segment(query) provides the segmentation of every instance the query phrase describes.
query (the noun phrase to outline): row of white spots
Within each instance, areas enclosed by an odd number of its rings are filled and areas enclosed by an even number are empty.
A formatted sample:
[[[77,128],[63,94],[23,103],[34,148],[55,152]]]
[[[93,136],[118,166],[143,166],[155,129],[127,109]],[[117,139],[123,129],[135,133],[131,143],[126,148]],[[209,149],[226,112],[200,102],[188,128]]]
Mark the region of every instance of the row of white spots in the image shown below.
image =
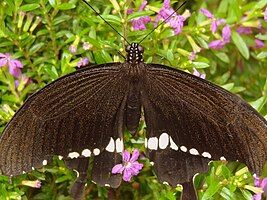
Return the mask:
[[[212,157],[210,153],[208,152],[203,152],[201,155],[198,150],[194,148],[189,149],[185,146],[182,146],[178,147],[178,146],[173,140],[171,136],[170,136],[166,133],[162,133],[159,138],[155,137],[148,138],[145,138],[145,147],[151,150],[158,150],[158,148],[161,149],[166,149],[170,144],[170,148],[176,151],[180,150],[179,149],[183,152],[188,152],[192,155],[200,155],[206,158],[207,158],[211,159]],[[219,159],[222,160],[227,160],[223,156]]]
[[[123,151],[124,147],[123,140],[119,138],[115,139],[117,140],[115,142],[114,140],[111,136],[109,143],[105,149],[109,152],[114,152],[116,150],[117,153],[121,153]]]

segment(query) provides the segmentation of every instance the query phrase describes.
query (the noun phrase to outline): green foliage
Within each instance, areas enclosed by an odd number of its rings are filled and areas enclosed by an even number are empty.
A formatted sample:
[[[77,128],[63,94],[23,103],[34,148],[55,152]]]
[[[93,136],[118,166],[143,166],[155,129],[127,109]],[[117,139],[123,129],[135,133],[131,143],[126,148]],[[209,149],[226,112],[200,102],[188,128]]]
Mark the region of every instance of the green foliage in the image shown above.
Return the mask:
[[[20,60],[24,66],[22,73],[31,79],[29,83],[20,78],[15,78],[8,71],[8,66],[0,67],[0,132],[29,95],[61,76],[74,71],[81,57],[88,57],[91,63],[99,64],[116,61],[123,62],[123,58],[118,56],[118,51],[125,55],[124,48],[126,43],[89,8],[81,0],[2,0],[0,4],[0,53],[10,53],[12,58]],[[194,67],[207,74],[207,79],[233,92],[238,94],[251,103],[253,107],[266,116],[267,112],[267,67],[266,32],[267,24],[263,19],[263,11],[267,4],[266,0],[256,1],[225,0],[219,1],[195,1],[191,0],[179,11],[182,15],[187,8],[191,14],[182,31],[179,35],[175,35],[168,25],[162,25],[149,36],[142,44],[145,48],[145,61],[163,64],[191,72]],[[0,200],[11,199],[70,199],[68,192],[70,185],[75,179],[75,173],[67,169],[62,161],[55,158],[51,166],[12,179],[12,185],[6,176],[0,176]],[[244,166],[235,163],[213,162],[210,166],[210,170],[205,174],[195,177],[195,186],[201,199],[250,199],[257,189],[253,187],[253,180],[251,175]],[[119,189],[100,188],[89,181],[86,190],[88,194],[88,199],[107,199],[115,196],[120,199],[177,199],[180,195],[181,187],[173,188],[157,182],[153,168],[145,157],[142,161],[145,166],[140,175],[134,178],[131,183],[123,183]],[[162,6],[162,1],[151,0],[145,10],[141,12],[137,12],[142,0],[132,1],[119,1],[115,0],[105,1],[96,0],[91,2],[94,8],[121,34],[130,42],[139,41],[147,35],[154,27],[152,23],[148,24],[146,31],[134,31],[131,27],[131,20],[141,16],[149,16],[153,18]],[[218,18],[224,18],[231,28],[232,32],[231,41],[219,50],[213,50],[209,48],[209,43],[214,40],[222,38],[220,32],[212,33],[210,29],[211,20],[206,18],[199,10],[204,7],[209,9]],[[126,135],[127,144],[129,148],[139,147],[144,150],[142,137],[137,140]],[[42,188],[34,189],[22,185],[22,180],[37,180],[42,180]],[[246,27],[252,27],[253,33],[248,35],[237,32],[239,26]],[[265,48],[255,48],[255,37],[265,42]],[[69,49],[71,44],[78,49],[75,53],[71,53]],[[91,45],[86,51],[81,45],[86,42]],[[196,59],[188,60],[192,52],[196,52]],[[143,137],[145,125],[139,131],[139,135]],[[135,12],[127,14],[128,8],[133,8]],[[177,1],[172,1],[174,7],[178,7]],[[267,177],[267,168],[263,175]],[[20,84],[15,84],[16,79]],[[258,28],[260,24],[262,28]]]

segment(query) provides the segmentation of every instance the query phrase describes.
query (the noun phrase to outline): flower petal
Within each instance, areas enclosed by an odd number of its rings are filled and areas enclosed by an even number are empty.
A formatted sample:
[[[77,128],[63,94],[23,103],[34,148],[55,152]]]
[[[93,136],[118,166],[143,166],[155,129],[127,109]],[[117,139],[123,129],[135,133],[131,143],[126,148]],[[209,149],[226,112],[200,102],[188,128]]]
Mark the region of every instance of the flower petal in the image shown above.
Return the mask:
[[[132,176],[134,176],[132,174],[132,170],[126,169],[125,169],[123,173],[123,180],[129,182],[130,181]]]
[[[208,18],[214,18],[214,16],[211,12],[204,8],[201,8],[200,11]]]
[[[120,173],[121,174],[125,168],[124,168],[122,164],[119,164],[115,165],[112,169],[112,174],[115,174]]]
[[[261,183],[261,186],[266,196],[267,194],[267,178],[264,178]]]
[[[7,59],[3,58],[1,59],[0,60],[0,67],[5,66],[7,63]]]
[[[9,73],[15,77],[17,78],[21,75],[21,71],[20,68],[15,67],[11,66],[9,66]]]
[[[23,65],[19,60],[13,59],[9,61],[9,67],[11,65],[17,68],[23,68]]]
[[[209,48],[214,49],[220,49],[224,47],[225,43],[224,41],[220,40],[216,40],[209,43]]]
[[[130,160],[130,162],[133,162],[137,160],[140,154],[138,149],[135,149],[132,154],[132,156]]]
[[[123,161],[125,162],[129,162],[130,158],[130,154],[126,149],[122,154]]]

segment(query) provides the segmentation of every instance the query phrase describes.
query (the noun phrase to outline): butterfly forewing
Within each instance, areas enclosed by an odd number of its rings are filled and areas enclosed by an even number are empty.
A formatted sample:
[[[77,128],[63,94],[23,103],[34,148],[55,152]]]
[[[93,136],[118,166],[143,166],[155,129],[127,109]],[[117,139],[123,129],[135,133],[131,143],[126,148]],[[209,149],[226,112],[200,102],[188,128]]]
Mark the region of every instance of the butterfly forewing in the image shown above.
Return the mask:
[[[99,158],[95,156],[98,166],[96,174],[100,174],[98,178],[104,177],[108,170],[102,170],[101,166],[105,167],[110,166],[109,173],[116,162],[119,162],[113,152],[106,152],[104,157],[100,156],[108,144],[111,138],[115,139],[122,138],[123,116],[123,111],[126,101],[129,84],[125,70],[127,70],[122,64],[114,63],[112,64],[107,64],[81,70],[61,78],[47,86],[29,98],[7,126],[1,138],[0,149],[0,167],[3,173],[7,175],[15,175],[20,174],[24,171],[29,171],[33,167],[37,168],[42,166],[43,160],[49,160],[54,155],[61,155],[64,159],[68,159],[69,153],[73,152],[77,153],[81,156],[84,149],[90,150],[91,154],[100,152]],[[104,182],[100,180],[94,180],[97,181]]]
[[[144,107],[145,117],[147,125],[148,137],[159,137],[163,133],[167,133],[179,148],[175,158],[174,150],[167,149],[166,151],[162,150],[154,151],[150,153],[151,159],[154,160],[159,177],[173,177],[176,173],[176,182],[173,180],[161,180],[164,181],[171,181],[174,185],[187,180],[186,178],[190,177],[206,168],[202,166],[207,162],[207,157],[211,156],[210,160],[218,160],[222,157],[232,161],[238,160],[245,163],[256,173],[260,172],[267,158],[267,123],[256,111],[243,100],[221,88],[195,76],[164,66],[153,64],[146,64],[147,71],[146,76],[143,80],[142,102]],[[193,157],[199,157],[202,161],[198,160],[192,162],[190,151],[194,153]],[[172,166],[178,166],[183,169],[172,169]],[[189,156],[184,156],[185,151]],[[169,176],[164,172],[169,171]],[[186,171],[189,175],[185,176]],[[164,159],[166,162],[163,166]],[[167,157],[169,161],[166,161]],[[176,170],[174,174],[173,170]]]

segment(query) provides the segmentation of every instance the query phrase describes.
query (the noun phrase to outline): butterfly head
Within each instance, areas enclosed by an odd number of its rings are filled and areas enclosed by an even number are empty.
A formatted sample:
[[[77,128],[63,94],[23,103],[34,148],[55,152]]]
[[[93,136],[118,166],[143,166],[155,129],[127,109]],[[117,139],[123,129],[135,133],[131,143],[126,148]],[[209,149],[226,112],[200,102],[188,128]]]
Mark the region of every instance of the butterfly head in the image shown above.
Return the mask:
[[[136,43],[132,43],[126,47],[127,57],[126,61],[130,63],[135,63],[137,64],[143,62],[143,54],[144,50],[142,46]]]

